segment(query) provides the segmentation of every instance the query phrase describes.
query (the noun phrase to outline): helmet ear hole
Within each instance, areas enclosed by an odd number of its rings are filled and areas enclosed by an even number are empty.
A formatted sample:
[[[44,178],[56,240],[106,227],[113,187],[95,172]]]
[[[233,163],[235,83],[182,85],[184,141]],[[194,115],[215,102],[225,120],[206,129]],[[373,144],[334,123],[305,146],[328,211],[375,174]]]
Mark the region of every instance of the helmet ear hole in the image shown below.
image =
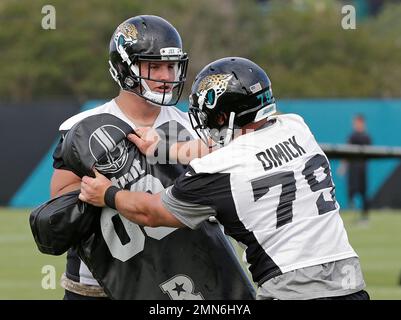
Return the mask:
[[[138,81],[135,81],[132,77],[128,76],[127,76],[124,81],[124,82],[128,87],[133,88],[136,86],[137,82]]]

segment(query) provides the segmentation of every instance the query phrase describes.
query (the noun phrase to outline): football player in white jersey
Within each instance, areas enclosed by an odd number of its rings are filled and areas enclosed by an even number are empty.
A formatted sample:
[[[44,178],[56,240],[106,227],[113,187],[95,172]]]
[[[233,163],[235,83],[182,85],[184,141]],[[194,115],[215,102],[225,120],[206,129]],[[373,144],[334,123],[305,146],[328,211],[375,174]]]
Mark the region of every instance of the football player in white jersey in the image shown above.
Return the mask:
[[[157,194],[124,191],[112,186],[108,179],[96,172],[96,178],[84,177],[82,181],[80,199],[94,205],[114,207],[127,218],[141,225],[187,227],[194,229],[203,221],[213,216],[223,225],[226,233],[245,246],[246,259],[254,281],[258,286],[258,299],[347,299],[364,300],[368,298],[358,256],[349,243],[335,196],[335,187],[332,180],[329,162],[302,118],[295,114],[275,115],[276,107],[269,78],[259,66],[245,58],[231,57],[215,61],[206,66],[197,76],[193,84],[190,99],[191,105],[189,111],[193,127],[206,144],[214,143],[223,147],[200,158],[192,159],[188,171],[177,179],[174,185]]]
[[[140,126],[153,126],[157,127],[166,122],[173,120],[192,131],[187,115],[172,106],[176,105],[181,95],[185,80],[188,60],[186,53],[182,52],[182,46],[181,37],[173,26],[165,20],[156,16],[138,16],[129,19],[120,24],[115,31],[110,41],[109,58],[110,73],[121,89],[117,97],[101,106],[78,114],[65,121],[60,127],[61,136],[77,122],[93,114],[110,113],[130,124],[134,128]],[[86,266],[78,257],[74,250],[69,250],[67,257],[67,271],[63,279],[62,284],[66,289],[65,299],[78,299],[103,298],[105,294]],[[51,182],[51,196],[54,197],[80,188],[81,179],[65,166],[60,156],[61,140],[54,153],[54,172]]]

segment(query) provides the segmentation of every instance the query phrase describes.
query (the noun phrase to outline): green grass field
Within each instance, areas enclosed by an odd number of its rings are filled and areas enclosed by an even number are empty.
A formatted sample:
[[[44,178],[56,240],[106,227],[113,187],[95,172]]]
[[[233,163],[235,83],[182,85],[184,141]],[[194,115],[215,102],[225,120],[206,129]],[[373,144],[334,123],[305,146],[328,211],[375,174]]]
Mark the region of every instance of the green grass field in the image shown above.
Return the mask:
[[[65,256],[53,256],[41,254],[36,247],[28,224],[29,210],[22,210],[0,209],[0,299],[62,299],[63,291],[58,283],[65,266]],[[371,213],[371,218],[368,226],[359,226],[355,222],[357,214],[350,212],[343,213],[342,215],[347,228],[350,241],[360,257],[367,287],[372,299],[401,299],[401,287],[399,283],[401,274],[401,212],[381,211]],[[42,268],[47,265],[54,266],[56,273],[56,289],[42,289],[42,279],[48,274],[42,274]]]

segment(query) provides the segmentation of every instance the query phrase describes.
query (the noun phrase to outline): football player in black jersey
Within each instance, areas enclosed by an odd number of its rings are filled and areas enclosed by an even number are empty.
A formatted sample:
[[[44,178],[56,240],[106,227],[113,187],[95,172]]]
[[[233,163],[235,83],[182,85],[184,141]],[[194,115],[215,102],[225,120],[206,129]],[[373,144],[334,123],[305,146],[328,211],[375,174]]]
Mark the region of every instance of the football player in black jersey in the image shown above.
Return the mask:
[[[77,248],[70,249],[67,256],[67,269],[62,279],[62,284],[65,289],[65,299],[102,299],[106,298],[129,299],[201,299],[253,299],[253,289],[236,259],[229,241],[225,238],[217,224],[207,222],[197,235],[174,229],[160,228],[156,229],[142,228],[119,217],[118,212],[103,210],[97,229],[91,243],[79,248],[86,257],[85,263],[78,257]],[[55,168],[51,183],[51,196],[55,197],[80,188],[81,178],[66,165],[62,155],[63,138],[74,125],[90,116],[109,112],[127,123],[133,128],[147,126],[162,128],[168,131],[169,126],[185,132],[187,137],[193,139],[196,135],[191,127],[188,115],[174,107],[180,98],[185,80],[188,60],[187,54],[182,50],[182,41],[176,29],[168,21],[156,16],[144,15],[128,19],[118,26],[110,40],[109,61],[110,73],[121,89],[117,97],[97,108],[80,113],[65,121],[60,127],[62,138],[53,155]],[[111,174],[120,187],[132,190],[155,193],[173,183],[173,179],[185,170],[182,165],[152,167],[143,159],[139,157],[132,165],[128,163],[127,172],[113,173],[114,164],[106,162],[112,159],[112,155],[108,155],[105,163],[98,163],[97,167],[100,172]],[[216,263],[224,263],[225,259],[230,270],[225,270],[212,267]],[[181,289],[177,294],[173,286],[176,281],[181,285]],[[235,290],[226,277],[236,279]],[[173,252],[181,254],[179,258],[171,257]],[[174,134],[168,138],[176,141],[178,137]],[[129,173],[131,169],[137,172],[137,177]],[[149,278],[149,270],[156,271],[157,277],[154,273]],[[209,277],[203,276],[210,271],[214,273]],[[196,258],[191,256],[197,252]]]

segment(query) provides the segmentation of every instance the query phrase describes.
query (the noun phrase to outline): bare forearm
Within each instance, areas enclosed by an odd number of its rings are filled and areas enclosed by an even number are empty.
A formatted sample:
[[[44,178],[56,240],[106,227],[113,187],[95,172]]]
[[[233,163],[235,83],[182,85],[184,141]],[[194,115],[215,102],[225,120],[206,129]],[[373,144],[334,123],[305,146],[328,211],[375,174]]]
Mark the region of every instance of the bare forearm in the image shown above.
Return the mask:
[[[200,158],[210,153],[212,150],[207,147],[200,139],[195,139],[197,140],[193,140],[186,142],[178,142],[174,144],[170,147],[170,159],[176,159],[178,163],[185,164],[189,164],[190,161],[196,158]]]
[[[148,214],[148,208],[149,204],[146,202],[151,200],[147,198],[152,195],[145,192],[133,192],[122,190],[116,194],[115,202],[117,211],[129,220],[142,225],[147,225],[152,222],[150,221],[152,216]]]
[[[96,170],[94,170],[95,178],[84,176],[82,180],[79,198],[80,200],[99,207],[104,207],[106,204],[115,209],[127,219],[141,225],[153,227],[161,226],[178,227],[184,226],[180,221],[163,206],[161,198],[161,194],[151,194],[144,192],[134,192],[126,190],[115,190],[115,187],[112,188],[112,182]]]
[[[138,224],[153,227],[163,226],[176,227],[183,227],[184,225],[175,218],[171,213],[166,210],[162,204],[160,194],[151,194],[144,192],[133,192],[122,190],[116,194],[115,202],[117,211],[122,214],[125,218]]]
[[[51,181],[50,188],[51,198],[76,190],[80,189],[81,183],[81,179],[73,173],[66,170],[56,169],[53,174]]]
[[[170,163],[176,162],[183,164],[188,164],[192,160],[196,158],[200,158],[208,154],[213,151],[212,149],[207,146],[199,139],[183,142],[178,142],[171,145],[168,150]],[[135,144],[143,154],[153,157],[155,153],[155,149],[158,148],[158,144],[162,141],[155,129],[149,128],[138,128],[135,130],[136,134],[130,134],[127,136],[129,140]],[[214,145],[211,140],[209,145]]]
[[[72,191],[79,190],[80,188],[81,183],[79,182],[72,184],[61,189],[56,192],[51,194],[52,199],[53,198],[57,196],[59,196]]]

